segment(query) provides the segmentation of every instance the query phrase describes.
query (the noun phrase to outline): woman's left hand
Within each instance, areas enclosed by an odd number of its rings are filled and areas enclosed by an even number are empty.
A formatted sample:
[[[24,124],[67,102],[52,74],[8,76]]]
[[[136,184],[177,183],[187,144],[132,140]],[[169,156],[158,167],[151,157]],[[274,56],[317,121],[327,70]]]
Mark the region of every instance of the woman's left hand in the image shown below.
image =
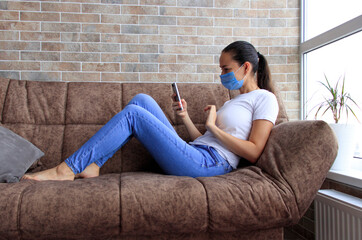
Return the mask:
[[[212,127],[216,126],[216,120],[217,116],[216,111],[216,106],[214,105],[207,105],[209,106],[205,107],[204,112],[209,111],[209,114],[206,121],[205,125],[208,130],[211,130]]]

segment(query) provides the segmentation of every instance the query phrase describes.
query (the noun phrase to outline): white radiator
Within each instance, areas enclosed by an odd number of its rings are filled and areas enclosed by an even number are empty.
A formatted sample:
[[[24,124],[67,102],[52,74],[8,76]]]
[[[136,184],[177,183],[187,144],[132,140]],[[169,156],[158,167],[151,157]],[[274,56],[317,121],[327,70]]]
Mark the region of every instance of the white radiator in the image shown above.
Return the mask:
[[[362,199],[357,198],[337,191],[328,189],[329,190],[319,190],[314,202],[315,216],[315,232],[316,240],[362,240]]]

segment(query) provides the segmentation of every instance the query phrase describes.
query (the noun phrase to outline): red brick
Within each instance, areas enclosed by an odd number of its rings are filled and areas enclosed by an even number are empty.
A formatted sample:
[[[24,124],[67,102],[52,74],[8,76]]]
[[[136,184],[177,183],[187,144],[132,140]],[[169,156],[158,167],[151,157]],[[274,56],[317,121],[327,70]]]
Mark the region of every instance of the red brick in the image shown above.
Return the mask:
[[[207,37],[199,36],[178,36],[177,39],[177,43],[179,44],[196,45],[213,45],[214,39],[215,38],[211,37],[205,36]]]
[[[141,0],[140,4],[143,5],[149,5],[166,6],[176,6],[176,0]]]
[[[80,4],[68,3],[42,3],[42,11],[60,12],[80,12]]]
[[[62,81],[70,81],[74,82],[81,81],[87,81],[87,82],[91,81],[95,81],[99,82],[101,74],[99,73],[93,73],[77,72],[67,73],[69,72],[65,72],[63,73],[62,74]]]
[[[232,36],[232,28],[226,27],[201,27],[197,29],[197,35],[206,36]]]
[[[58,62],[42,62],[41,67],[42,65],[42,71],[79,71],[81,70],[81,66],[80,63],[59,62]]]
[[[20,15],[20,20],[23,21],[60,21],[60,14],[58,13],[48,13],[30,12],[21,12]]]
[[[101,22],[104,23],[109,23],[126,24],[138,24],[138,16],[132,15],[112,15],[102,14],[102,17]]]
[[[80,52],[81,48],[81,47],[80,43],[64,43],[46,42],[42,42],[42,50],[45,51],[60,51],[65,52],[69,51],[74,52]]]
[[[100,38],[101,34],[97,33],[61,33],[61,40],[64,42],[100,42]]]
[[[19,40],[19,32],[13,31],[1,31],[0,38],[0,40]]]
[[[41,27],[42,25],[42,31],[59,32],[80,32],[81,30],[81,25],[78,23],[50,23],[42,22]]]
[[[19,60],[19,52],[15,51],[0,51],[0,60]]]
[[[158,7],[154,6],[122,6],[122,14],[127,14],[144,15],[158,15]]]
[[[160,68],[159,72],[170,72],[187,73],[196,73],[196,66],[193,64],[160,64],[159,68]]]
[[[40,63],[38,62],[23,62],[19,61],[11,62],[13,61],[10,61],[6,62],[0,62],[0,70],[40,70]]]
[[[5,5],[4,9],[9,10],[16,10],[33,11],[40,11],[40,4],[39,2],[23,1],[19,2],[15,1],[8,1],[1,3]]]
[[[15,30],[34,31],[40,31],[40,23],[36,22],[23,22],[5,21],[6,22],[0,21],[0,30]]]
[[[173,16],[196,16],[198,11],[202,11],[202,9],[190,8],[171,7],[170,7],[160,7],[160,15]]]
[[[85,71],[89,71],[106,72],[119,72],[120,70],[120,64],[118,63],[83,63],[82,66],[82,70]]]
[[[104,33],[120,33],[120,25],[112,24],[83,24],[82,27],[83,32],[87,32]]]
[[[197,31],[197,29],[196,27],[192,27],[174,26],[160,26],[160,34],[180,35],[196,35]]]
[[[21,60],[26,60],[43,61],[59,61],[60,59],[60,53],[52,52],[21,52]]]
[[[0,20],[19,20],[19,12],[5,11],[0,11]]]
[[[82,51],[85,52],[120,52],[120,44],[114,44],[96,43],[83,43],[82,46]]]
[[[150,45],[130,44],[123,44],[122,47],[122,52],[127,53],[158,53],[158,45],[154,44]]]
[[[139,54],[131,54],[107,53],[102,53],[101,57],[101,61],[104,62],[139,62]]]
[[[259,0],[257,1],[252,1],[250,2],[251,6],[251,8],[260,9],[266,9],[281,8],[285,8],[287,5],[287,0]],[[221,1],[223,0],[219,0]]]
[[[234,12],[233,9],[225,9],[207,8],[201,8],[199,9],[198,10],[198,16],[203,17],[219,17],[230,18],[234,16]]]
[[[143,82],[172,82],[176,81],[176,77],[177,77],[176,73],[141,73],[140,76],[140,81]]]
[[[0,44],[0,49],[7,50],[35,50],[39,51],[40,49],[40,43],[38,42],[26,42],[8,41],[1,41]]]
[[[22,72],[21,76],[21,80],[27,80],[44,81],[60,81],[61,79],[61,73],[59,72],[48,72],[40,71],[38,72]]]
[[[177,25],[195,26],[213,26],[214,22],[215,21],[211,18],[201,17],[178,17],[177,20]],[[170,23],[169,25],[171,25]]]
[[[222,0],[215,0],[215,7],[230,8],[249,8],[249,1],[242,0],[226,0],[228,1]],[[257,1],[261,1],[260,0],[257,0]],[[264,1],[265,0],[261,0],[262,1]]]
[[[196,54],[196,46],[192,46],[176,45],[160,45],[160,53],[175,54]]]
[[[164,35],[142,35],[144,36],[140,37],[140,43],[144,43],[153,44],[151,43],[158,44],[175,44],[177,43],[177,39],[176,36]]]
[[[56,33],[38,32],[21,32],[20,35],[20,39],[23,40],[30,41],[28,40],[41,41],[60,41],[60,33]]]
[[[62,61],[72,61],[89,62],[99,62],[100,60],[100,54],[98,53],[62,53],[61,58]]]
[[[103,82],[107,82],[114,81],[121,82],[125,81],[130,82],[130,81],[137,82],[139,81],[139,74],[137,73],[102,73],[101,76],[101,81]]]
[[[99,23],[100,21],[100,16],[97,14],[80,14],[66,13],[62,13],[61,15],[62,19],[61,17],[62,22],[88,22]]]
[[[98,3],[102,0],[60,0],[63,2],[71,2],[75,3],[73,2],[84,3]],[[60,1],[58,0],[51,0],[54,1]],[[48,0],[44,0],[46,1]]]
[[[136,35],[117,34],[102,34],[102,42],[117,43],[137,43],[138,41],[138,36]]]
[[[120,14],[120,5],[111,5],[99,4],[82,4],[82,12],[85,13],[95,13],[116,14]]]

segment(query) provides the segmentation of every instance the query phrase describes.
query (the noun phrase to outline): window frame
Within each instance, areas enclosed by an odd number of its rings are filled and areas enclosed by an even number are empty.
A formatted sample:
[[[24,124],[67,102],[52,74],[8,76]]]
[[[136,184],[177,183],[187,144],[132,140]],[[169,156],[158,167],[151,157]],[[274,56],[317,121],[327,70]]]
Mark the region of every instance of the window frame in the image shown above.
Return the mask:
[[[362,15],[348,21],[315,37],[305,41],[305,14],[304,3],[302,6],[301,35],[300,52],[301,74],[301,119],[305,121],[306,112],[306,108],[304,103],[307,101],[305,92],[307,81],[305,81],[306,71],[305,63],[306,59],[305,55],[310,52],[317,49],[337,41],[354,34],[362,31]],[[303,4],[306,0],[302,0]]]
[[[315,50],[359,32],[362,31],[362,15],[360,15],[331,29],[316,36],[310,39],[306,40],[305,32],[306,24],[306,8],[307,0],[301,0],[301,28],[300,32],[301,36],[300,41],[300,67],[301,71],[300,78],[300,107],[301,105],[300,114],[300,119],[306,120],[307,111],[305,103],[307,102],[306,91],[307,87],[306,72],[306,54]],[[330,179],[352,185],[357,187],[362,188],[362,178],[357,177],[355,172],[351,173],[347,172],[338,172],[330,170],[327,177]]]

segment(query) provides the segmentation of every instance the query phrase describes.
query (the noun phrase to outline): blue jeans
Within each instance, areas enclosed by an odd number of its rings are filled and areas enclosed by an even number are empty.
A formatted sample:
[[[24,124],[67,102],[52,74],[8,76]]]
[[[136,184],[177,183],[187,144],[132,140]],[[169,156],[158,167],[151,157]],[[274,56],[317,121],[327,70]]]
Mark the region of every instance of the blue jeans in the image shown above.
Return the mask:
[[[70,167],[75,174],[82,172],[90,163],[95,163],[100,167],[122,147],[133,136],[137,138],[149,152],[166,174],[181,176],[188,176],[193,177],[221,175],[232,171],[232,168],[227,161],[220,156],[216,150],[208,146],[195,146],[187,143],[179,137],[159,106],[154,99],[147,95],[143,94],[138,94],[133,98],[123,110],[116,115],[79,149],[71,156],[65,160],[66,164]]]

